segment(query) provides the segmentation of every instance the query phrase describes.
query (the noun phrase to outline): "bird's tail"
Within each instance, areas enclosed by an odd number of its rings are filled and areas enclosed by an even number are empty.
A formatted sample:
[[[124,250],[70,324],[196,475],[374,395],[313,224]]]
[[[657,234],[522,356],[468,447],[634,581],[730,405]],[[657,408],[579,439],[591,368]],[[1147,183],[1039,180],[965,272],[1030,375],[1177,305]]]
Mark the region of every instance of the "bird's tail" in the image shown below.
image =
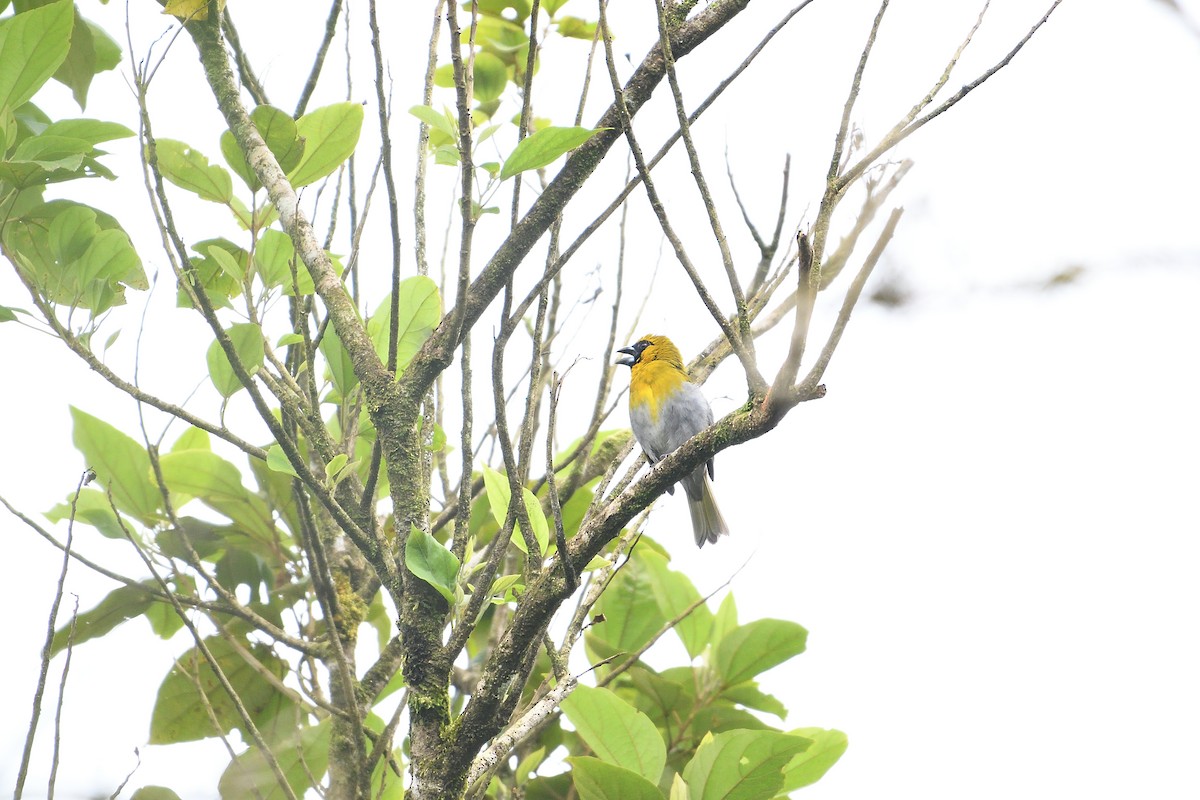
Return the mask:
[[[702,547],[706,543],[715,543],[720,536],[728,535],[729,529],[715,501],[707,475],[701,470],[701,481],[700,490],[696,499],[689,498],[688,505],[693,527],[695,541],[698,547]]]

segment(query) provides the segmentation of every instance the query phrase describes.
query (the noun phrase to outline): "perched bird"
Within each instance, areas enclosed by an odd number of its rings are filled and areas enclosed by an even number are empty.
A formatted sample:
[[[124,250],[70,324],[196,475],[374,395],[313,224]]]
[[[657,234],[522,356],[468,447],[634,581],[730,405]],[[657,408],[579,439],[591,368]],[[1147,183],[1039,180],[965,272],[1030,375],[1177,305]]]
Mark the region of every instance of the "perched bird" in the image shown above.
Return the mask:
[[[700,388],[690,381],[679,351],[665,336],[647,335],[632,345],[617,351],[628,356],[616,362],[631,367],[629,410],[632,430],[652,465],[713,423],[713,413]],[[715,543],[720,535],[728,535],[728,528],[715,502],[709,480],[713,473],[713,463],[711,459],[681,480],[686,493],[697,546],[701,547],[707,542]]]

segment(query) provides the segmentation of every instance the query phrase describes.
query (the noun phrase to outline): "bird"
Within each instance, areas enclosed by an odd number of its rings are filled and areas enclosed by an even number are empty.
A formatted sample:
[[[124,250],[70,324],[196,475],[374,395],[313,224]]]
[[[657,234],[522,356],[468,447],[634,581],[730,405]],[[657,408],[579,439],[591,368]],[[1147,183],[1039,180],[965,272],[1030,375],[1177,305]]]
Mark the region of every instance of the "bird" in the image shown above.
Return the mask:
[[[616,351],[625,355],[616,363],[631,367],[629,402],[630,423],[635,437],[652,465],[713,423],[713,412],[701,389],[690,380],[678,348],[665,336],[651,334],[642,337],[634,344]],[[713,543],[730,532],[713,496],[710,480],[714,475],[713,460],[709,459],[680,481],[686,492],[696,545],[701,548],[706,543]],[[667,492],[674,494],[673,485]]]

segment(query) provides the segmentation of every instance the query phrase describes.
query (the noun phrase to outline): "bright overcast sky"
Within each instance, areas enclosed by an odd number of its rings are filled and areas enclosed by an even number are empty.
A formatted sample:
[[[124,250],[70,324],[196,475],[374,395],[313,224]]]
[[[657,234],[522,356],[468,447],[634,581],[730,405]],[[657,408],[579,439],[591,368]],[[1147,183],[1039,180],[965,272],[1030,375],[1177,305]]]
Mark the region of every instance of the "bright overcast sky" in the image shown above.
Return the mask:
[[[1200,167],[1193,150],[1200,137],[1200,3],[1183,4],[1192,26],[1169,3],[1150,0],[1068,0],[1009,68],[895,151],[917,162],[896,198],[907,210],[872,285],[890,279],[912,294],[901,309],[862,304],[826,376],[828,397],[795,410],[773,436],[721,454],[715,489],[734,534],[715,548],[693,550],[680,497],[664,497],[649,529],[704,592],[749,560],[733,585],[744,620],[762,615],[792,618],[810,629],[809,652],[766,677],[790,710],[788,726],[837,727],[851,737],[844,760],[804,795],[821,800],[876,798],[1194,798],[1200,795],[1200,680],[1194,616],[1199,605],[1200,319]],[[793,155],[792,215],[814,213],[840,107],[874,4],[820,0],[799,16],[698,129],[713,176],[722,176],[724,148],[753,213],[769,224],[784,153]],[[215,741],[183,747],[184,763],[144,746],[154,689],[185,642],[161,643],[138,621],[76,650],[68,696],[60,797],[112,791],[134,765],[133,747],[142,747],[143,765],[131,784],[164,783],[190,798],[211,797],[225,756]],[[69,494],[84,466],[70,442],[69,403],[131,427],[136,410],[45,337],[6,324],[0,328],[9,376],[0,493],[35,517]],[[0,787],[12,785],[59,559],[39,538],[6,516],[0,606],[8,610],[6,679],[0,683]],[[870,142],[924,93],[979,10],[974,3],[896,1],[889,12],[855,117]],[[214,105],[199,83],[191,44],[180,40],[150,100],[163,115],[158,134],[183,138],[217,160]],[[996,0],[953,88],[992,64],[1043,13],[1045,0]],[[688,353],[715,334],[699,305],[676,301],[674,260],[664,257],[642,328],[670,333]],[[233,3],[249,48],[267,47],[260,71],[288,108],[310,56]],[[145,204],[126,149],[119,182],[94,199],[132,227]],[[116,74],[100,78],[87,114],[133,124],[128,90]],[[787,5],[759,0],[727,39],[732,59]],[[705,387],[719,414],[741,405],[745,382],[729,363]],[[421,50],[395,43],[396,108],[420,102],[411,81]],[[716,58],[681,66],[697,99],[729,68]],[[68,586],[89,609],[113,586],[75,566]],[[659,236],[646,224],[632,250],[644,276],[658,259]],[[612,11],[619,45],[640,57],[652,32],[623,29],[620,2]],[[202,354],[206,340],[186,341],[186,326],[175,340],[158,334],[148,352]],[[204,369],[202,360],[185,375],[146,376],[184,397]],[[813,331],[823,337],[841,300],[837,285],[818,307]],[[125,548],[86,543],[98,556],[140,575]],[[84,11],[117,30],[123,5],[85,3]],[[28,305],[7,271],[0,276],[0,305]],[[569,346],[588,356],[603,346],[583,323]],[[410,154],[414,126],[397,118],[398,150]],[[296,3],[311,12],[303,41],[318,35],[320,3]],[[49,750],[42,746],[29,787],[43,786]],[[130,329],[113,353],[128,364],[135,342]],[[1075,281],[1046,289],[1049,278],[1066,270]],[[597,248],[580,272],[613,256]],[[738,231],[739,258],[758,258]],[[405,38],[418,43],[428,29],[424,19]],[[768,339],[763,358],[781,357]],[[155,15],[141,29],[166,28]]]

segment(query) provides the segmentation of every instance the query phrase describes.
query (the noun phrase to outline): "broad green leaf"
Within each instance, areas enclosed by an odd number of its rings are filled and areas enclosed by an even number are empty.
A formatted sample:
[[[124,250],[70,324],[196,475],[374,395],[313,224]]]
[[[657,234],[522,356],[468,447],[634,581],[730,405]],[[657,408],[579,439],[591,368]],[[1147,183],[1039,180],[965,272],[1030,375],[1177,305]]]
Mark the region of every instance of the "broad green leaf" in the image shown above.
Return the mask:
[[[81,489],[75,504],[75,520],[90,525],[107,538],[124,539],[125,534],[104,493],[96,489],[86,487]],[[45,515],[50,521],[57,522],[70,519],[73,497],[68,497],[66,501],[57,505]],[[125,526],[131,534],[136,535],[136,532],[130,523],[126,521]]]
[[[733,730],[706,737],[683,772],[692,800],[769,800],[777,796],[783,784],[783,767],[797,754],[809,747],[812,743],[810,739],[770,730]]]
[[[218,246],[235,257],[242,264],[249,264],[249,253],[229,240],[221,237],[198,242],[191,247],[198,255],[189,258],[189,272],[184,278],[192,285],[200,285],[206,290],[212,303],[217,307],[229,306],[229,298],[238,297],[243,291],[242,282],[222,269],[218,261],[209,254],[209,249],[214,246]],[[177,304],[181,307],[191,307],[191,302],[181,284],[177,298]]]
[[[447,115],[427,106],[414,106],[409,109],[409,113],[416,117],[431,128],[444,134],[451,141],[456,141],[458,137],[458,127]],[[451,81],[447,86],[453,86],[453,80],[451,76]]]
[[[295,168],[287,175],[294,187],[298,188],[312,183],[330,174],[352,154],[357,144],[363,119],[363,108],[359,103],[343,102],[319,108],[301,117],[296,123],[297,134],[305,140],[304,151]]]
[[[332,323],[327,328],[318,348],[326,360],[334,387],[340,397],[345,398],[358,384],[358,379],[354,371],[353,364],[348,352],[338,336]]]
[[[499,98],[503,94],[508,78],[508,68],[500,58],[488,52],[481,52],[475,55],[474,70],[474,97],[481,102],[485,102]]]
[[[245,279],[245,273],[243,268],[231,253],[216,245],[213,245],[208,248],[208,253],[218,264],[224,272],[240,282]]]
[[[304,342],[304,335],[295,332],[282,335],[276,343],[276,347],[280,347],[289,346],[295,344],[299,344]]]
[[[457,557],[430,535],[413,525],[405,547],[405,561],[411,573],[433,586],[452,605],[455,601],[455,584],[460,566]]]
[[[0,108],[16,109],[30,99],[57,70],[67,56],[71,44],[74,9],[72,0],[61,1],[32,9],[0,21]]]
[[[513,19],[523,23],[529,16],[531,12],[531,5],[530,0],[479,0],[478,5],[479,12],[484,15],[503,17],[507,14]]]
[[[762,691],[755,681],[745,681],[720,692],[720,699],[727,701],[749,708],[773,714],[781,719],[787,718],[787,709],[779,699]]]
[[[219,682],[215,673],[197,647],[192,647],[177,659],[159,687],[150,725],[149,744],[161,744],[194,741],[243,728],[243,724],[230,698]],[[265,670],[281,680],[289,667],[262,643],[241,641],[242,649],[258,663],[251,665],[221,636],[212,636],[203,640],[256,725],[269,721],[279,711],[281,694],[260,672]],[[216,728],[210,716],[210,711],[216,722]],[[248,738],[249,734],[243,730],[242,735]]]
[[[131,796],[131,800],[181,800],[178,794],[166,787],[158,786],[144,786],[137,789]]]
[[[70,49],[66,57],[53,76],[56,80],[70,88],[75,99],[82,110],[86,105],[88,89],[94,76],[100,72],[113,69],[120,62],[121,54],[120,48],[101,28],[88,22],[76,11]]]
[[[238,323],[229,327],[226,332],[241,363],[248,375],[252,377],[261,367],[264,359],[264,344],[260,327],[253,323]],[[214,340],[207,351],[207,363],[214,386],[223,397],[227,398],[244,388],[220,343]]]
[[[29,313],[23,309],[12,307],[0,306],[0,322],[16,321],[17,319],[16,313],[27,314]]]
[[[690,797],[687,785],[680,774],[676,773],[672,777],[672,782],[669,794],[669,800],[690,800]]]
[[[549,544],[549,524],[538,500],[528,488],[522,487],[523,498],[534,537],[537,542],[539,551],[544,557],[547,553]]]
[[[668,568],[666,558],[654,552],[647,552],[644,558],[655,600],[664,617],[669,620],[678,618],[702,598],[688,576]],[[687,650],[689,657],[696,658],[703,652],[711,640],[712,624],[712,614],[706,605],[700,604],[678,622],[674,629]]]
[[[718,643],[714,656],[714,663],[725,686],[733,686],[754,676],[803,652],[806,645],[807,631],[797,623],[785,620],[761,619],[749,623],[730,632]]]
[[[506,476],[484,465],[483,470],[484,483],[492,514],[498,526],[503,528],[508,512],[511,495],[510,485]],[[534,527],[534,534],[543,555],[545,554],[549,535],[545,518],[536,499],[529,490],[522,488],[528,496],[524,498],[531,523]],[[518,526],[514,526],[512,542],[522,552],[528,554],[528,548]],[[539,534],[538,524],[534,522],[535,514],[540,516],[542,533]],[[536,512],[531,510],[531,507],[536,507]]]
[[[155,580],[146,580],[135,586],[123,585],[113,590],[94,608],[77,615],[73,636],[69,621],[55,632],[50,653],[52,657],[66,648],[69,637],[74,647],[86,641],[103,636],[124,622],[142,615],[157,602],[148,590],[159,588]]]
[[[74,422],[73,442],[84,456],[86,464],[96,471],[98,483],[111,491],[118,508],[147,523],[157,520],[161,497],[150,478],[150,461],[144,447],[115,427],[72,406],[70,410]]]
[[[542,746],[531,752],[521,759],[514,774],[518,785],[526,783],[531,775],[544,760],[546,755],[546,747]]]
[[[56,121],[47,126],[42,134],[46,134],[84,140],[94,146],[103,142],[132,137],[136,134],[127,127],[114,122],[83,118]]]
[[[413,276],[401,281],[399,289],[397,339],[397,377],[406,368],[420,348],[436,328],[441,318],[440,295],[435,282],[426,276]],[[390,300],[388,295],[368,322],[367,327],[380,358],[386,362],[389,344]]]
[[[505,161],[501,171],[501,180],[525,171],[537,169],[548,165],[565,153],[578,147],[602,129],[591,129],[580,127],[555,127],[551,126],[535,132],[523,139]]]
[[[211,441],[210,434],[206,431],[202,429],[194,427],[188,427],[177,439],[171,448],[171,453],[193,450],[211,450]]]
[[[348,461],[348,456],[344,453],[339,453],[331,459],[329,463],[325,466],[325,472],[327,477],[332,478],[338,474],[346,465]]]
[[[666,746],[654,724],[649,718],[608,689],[579,685],[561,704],[562,710],[594,753],[603,761],[632,771],[654,784],[658,782],[666,762]]]
[[[325,719],[315,725],[295,728],[281,741],[272,743],[272,751],[295,797],[304,797],[314,778],[320,780],[327,770],[331,732],[330,720]],[[232,800],[236,798],[261,798],[265,800],[283,800],[287,796],[277,782],[274,772],[259,749],[252,746],[229,763],[219,780],[218,787],[221,798]],[[281,721],[283,728],[287,721]]]
[[[260,277],[265,287],[270,288],[282,287],[286,296],[314,294],[314,286],[311,276],[304,264],[296,258],[294,246],[289,236],[283,232],[275,229],[268,229],[263,232],[255,248],[254,259]],[[293,278],[293,267],[296,273]]]
[[[848,747],[848,739],[845,733],[834,729],[800,728],[789,733],[810,739],[813,743],[807,750],[793,757],[784,770],[784,784],[779,793],[788,793],[816,782],[835,764]]]
[[[558,10],[568,2],[568,0],[545,0],[540,4],[541,9],[547,13],[552,17],[556,14]]]
[[[736,602],[732,593],[728,593],[723,599],[713,620],[712,642],[718,644],[731,632],[737,628],[737,611]]]
[[[159,168],[166,179],[178,186],[196,194],[203,199],[224,204],[230,202],[233,196],[231,179],[228,171],[218,165],[210,165],[208,158],[185,143],[170,139],[157,139],[156,150]]]
[[[641,556],[642,546],[638,547],[630,561],[616,575],[595,606],[595,612],[604,616],[604,623],[591,626],[585,641],[594,660],[616,654],[636,651],[650,640],[667,621],[655,601],[649,573]]]
[[[663,795],[655,784],[635,772],[592,757],[579,756],[566,759],[572,766],[572,778],[580,800],[663,800]]]
[[[299,477],[293,466],[287,456],[279,445],[275,444],[268,449],[266,462],[269,469],[273,471],[289,475],[293,477]]]
[[[481,45],[484,49],[512,63],[524,62],[527,56],[528,34],[522,25],[507,19],[495,16],[481,16],[476,21],[474,33],[477,44]],[[461,36],[462,44],[468,44],[472,31],[464,27]]]
[[[590,22],[574,16],[562,16],[555,21],[558,34],[568,38],[576,38],[590,41],[596,37],[597,23],[593,21]]]
[[[297,166],[305,150],[305,141],[298,133],[296,121],[286,112],[269,105],[259,105],[251,112],[250,117],[261,137],[285,174]],[[226,130],[220,137],[220,147],[227,164],[246,184],[252,192],[257,192],[262,185],[245,159],[231,131]]]
[[[4,241],[18,269],[52,302],[84,307],[97,314],[125,301],[125,287],[144,289],[149,285],[137,254],[116,219],[97,209],[68,200],[53,200],[27,208],[18,219],[10,219],[4,230]],[[91,146],[79,139],[70,139],[87,148]]]
[[[262,498],[243,486],[240,473],[232,463],[207,450],[194,449],[166,454],[159,458],[164,481],[172,492],[199,499],[234,522],[238,530],[260,541],[273,542],[275,538],[275,529],[270,509]]]

